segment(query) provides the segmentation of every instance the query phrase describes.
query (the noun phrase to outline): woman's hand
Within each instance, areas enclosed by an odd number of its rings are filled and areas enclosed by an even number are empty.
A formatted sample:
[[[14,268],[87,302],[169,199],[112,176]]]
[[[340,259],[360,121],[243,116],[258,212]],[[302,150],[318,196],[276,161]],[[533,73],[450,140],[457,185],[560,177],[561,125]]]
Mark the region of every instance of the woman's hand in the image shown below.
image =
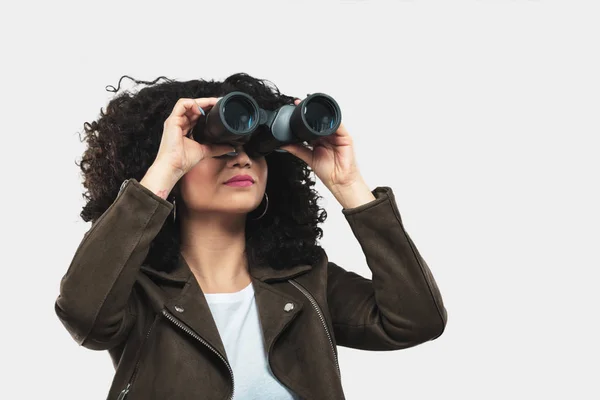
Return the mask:
[[[306,146],[301,143],[288,144],[280,147],[306,162],[324,184],[330,191],[334,192],[348,188],[357,183],[362,183],[362,178],[357,167],[352,139],[342,122],[334,134],[320,138],[309,143],[310,146]],[[299,104],[300,100],[296,99],[295,104]]]
[[[173,174],[180,178],[204,158],[226,154],[232,151],[233,146],[217,144],[200,144],[192,138],[187,137],[188,132],[193,128],[200,117],[216,104],[218,98],[210,97],[208,98],[180,98],[175,105],[170,115],[164,122],[160,146],[154,164],[172,170]],[[205,110],[201,112],[200,107]]]

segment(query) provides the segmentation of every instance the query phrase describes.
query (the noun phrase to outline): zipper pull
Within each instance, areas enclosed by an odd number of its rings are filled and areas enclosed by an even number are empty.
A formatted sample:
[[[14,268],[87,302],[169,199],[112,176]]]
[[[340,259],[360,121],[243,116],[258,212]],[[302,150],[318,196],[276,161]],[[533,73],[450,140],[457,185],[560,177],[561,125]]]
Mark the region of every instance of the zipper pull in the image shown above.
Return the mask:
[[[121,185],[119,190],[118,195],[122,192],[124,188],[130,179],[127,179],[123,181]]]
[[[129,390],[131,383],[131,382],[127,384],[126,388],[122,390],[117,399],[118,400],[124,400]]]

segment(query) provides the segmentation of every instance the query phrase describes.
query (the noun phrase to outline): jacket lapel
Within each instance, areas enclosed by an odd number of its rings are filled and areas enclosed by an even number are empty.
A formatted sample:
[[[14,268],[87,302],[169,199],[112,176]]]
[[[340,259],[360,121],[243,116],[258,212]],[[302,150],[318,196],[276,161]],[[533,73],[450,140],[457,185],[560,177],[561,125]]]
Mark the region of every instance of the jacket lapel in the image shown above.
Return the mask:
[[[219,352],[223,358],[227,359],[225,349],[205,296],[184,257],[180,254],[176,268],[169,272],[155,270],[145,265],[141,267],[142,271],[156,280],[166,283],[185,284],[179,294],[162,300],[167,311],[207,342],[211,346]],[[277,337],[302,309],[302,302],[300,298],[283,292],[268,283],[272,282],[286,280],[304,273],[312,269],[310,264],[300,264],[284,270],[278,270],[268,266],[255,266],[250,268],[250,272],[266,350],[268,351]]]
[[[268,284],[253,278],[253,282],[255,293],[255,297],[263,334],[265,349],[268,352],[275,340],[297,315],[301,310],[303,306],[302,302],[295,298],[276,289]]]

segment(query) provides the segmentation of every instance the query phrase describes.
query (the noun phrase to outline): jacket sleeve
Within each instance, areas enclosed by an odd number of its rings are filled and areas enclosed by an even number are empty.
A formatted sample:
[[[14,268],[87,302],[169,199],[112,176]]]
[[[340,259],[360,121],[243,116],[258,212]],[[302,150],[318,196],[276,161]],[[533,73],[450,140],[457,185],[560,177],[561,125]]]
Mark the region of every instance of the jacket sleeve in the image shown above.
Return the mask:
[[[345,269],[328,260],[327,299],[337,345],[366,350],[394,350],[411,347],[439,337],[445,329],[447,314],[439,289],[428,266],[403,226],[392,189],[388,187],[378,187],[372,191],[376,199],[360,206],[342,211],[362,249],[368,266],[372,273],[372,280]]]
[[[103,350],[116,346],[126,337],[135,320],[136,313],[134,296],[132,292],[137,273],[149,250],[152,241],[161,229],[174,205],[158,196],[134,179],[125,181],[114,201],[104,213],[96,220],[85,234],[75,253],[67,272],[61,279],[59,295],[55,302],[55,312],[66,329],[79,345],[94,350]]]

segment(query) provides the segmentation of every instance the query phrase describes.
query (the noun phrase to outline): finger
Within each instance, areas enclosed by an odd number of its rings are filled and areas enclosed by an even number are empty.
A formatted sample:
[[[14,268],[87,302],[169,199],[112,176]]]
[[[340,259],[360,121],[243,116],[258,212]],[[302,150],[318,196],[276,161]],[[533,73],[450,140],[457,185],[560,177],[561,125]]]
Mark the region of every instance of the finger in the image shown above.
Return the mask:
[[[170,122],[179,124],[182,129],[185,133],[184,136],[188,136],[190,134],[189,129],[193,128],[197,120],[201,114],[197,104],[194,99],[184,98],[180,98],[175,105],[169,117],[165,122]]]
[[[180,98],[176,103],[171,114],[172,116],[177,117],[190,117],[194,115],[198,115],[201,113],[198,109],[199,106],[194,99],[186,98]]]
[[[230,145],[218,144],[206,144],[204,146],[208,152],[208,156],[217,157],[231,153],[236,153],[236,148]]]
[[[287,144],[289,145],[281,146],[280,148],[287,151],[302,160],[312,168],[313,151],[309,148],[301,144]]]
[[[193,111],[191,116],[187,114],[185,115],[188,117],[190,124],[192,128],[186,136],[190,137],[194,126],[196,125],[197,121],[200,117],[205,117],[208,112],[217,102],[220,98],[211,97],[207,98],[201,98],[193,99],[197,107],[192,109]]]
[[[170,126],[178,126],[180,127],[182,131],[187,132],[190,128],[191,130],[192,126],[188,117],[184,116],[175,116],[171,115],[170,117],[165,120],[164,125],[165,127]]]
[[[299,99],[295,99],[294,102],[295,105],[297,105],[302,101]]]
[[[209,97],[205,98],[198,98],[194,99],[195,101],[198,105],[199,106],[203,108],[211,106],[214,106],[216,103],[220,98],[212,97]]]
[[[317,148],[318,147],[323,147],[329,149],[331,149],[332,145],[330,142],[331,138],[332,139],[330,134],[330,136],[320,137],[320,138],[309,141],[309,146],[313,149]]]
[[[203,98],[195,99],[195,100],[198,105],[198,109],[200,112],[198,116],[206,116],[206,115],[211,108],[217,103],[220,98],[210,97],[212,98]]]
[[[340,125],[334,134],[337,136],[345,137],[349,137],[350,136],[349,132],[343,124],[344,123],[340,122]]]
[[[206,113],[203,109],[201,112],[200,108],[210,107],[215,104],[216,104],[217,98],[212,97],[210,98],[200,98],[196,99],[184,98],[180,98],[175,105],[173,110],[171,114],[174,118],[180,117],[184,117],[188,119],[190,123],[194,123],[202,115]]]

